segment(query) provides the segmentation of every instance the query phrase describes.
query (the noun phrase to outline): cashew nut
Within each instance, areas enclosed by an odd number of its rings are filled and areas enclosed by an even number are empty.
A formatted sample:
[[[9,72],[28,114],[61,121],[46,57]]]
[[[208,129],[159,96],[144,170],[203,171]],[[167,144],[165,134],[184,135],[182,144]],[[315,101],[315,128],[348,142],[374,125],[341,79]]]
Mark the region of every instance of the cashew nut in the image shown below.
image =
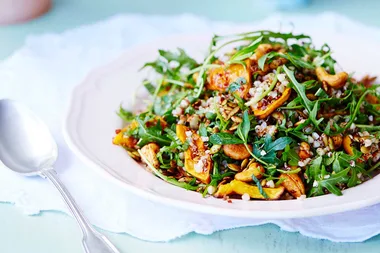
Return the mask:
[[[297,198],[301,196],[301,195],[305,195],[305,188],[303,183],[301,179],[298,175],[299,174],[286,174],[284,173],[280,175],[280,179],[284,179],[283,183],[282,181],[282,186],[284,186],[287,191],[294,197]]]
[[[243,160],[250,157],[250,154],[246,148],[244,144],[225,144],[227,145],[223,145],[223,150],[225,154],[226,155],[231,158],[237,160]],[[252,146],[248,144],[248,148],[252,151]]]
[[[300,149],[298,153],[299,157],[303,160],[304,159],[310,158],[311,156],[310,149],[310,145],[306,142],[301,142],[300,145]]]
[[[240,172],[235,175],[235,179],[241,181],[245,182],[249,182],[253,181],[252,176],[253,175],[257,178],[261,178],[263,173],[265,173],[265,170],[261,164],[254,162],[250,164],[248,168]]]
[[[316,70],[316,74],[320,82],[325,83],[323,82],[327,83],[330,87],[337,89],[338,89],[344,86],[348,78],[348,74],[345,72],[341,72],[334,75],[329,74],[323,67],[317,67]]]
[[[333,143],[334,149],[335,150],[339,149],[342,145],[343,141],[343,137],[340,133],[339,135],[332,136],[331,138]]]
[[[146,160],[148,160],[144,162],[148,162],[152,165],[157,169],[160,167],[160,164],[156,156],[159,151],[160,147],[155,143],[150,143],[141,148],[141,150],[140,150]]]
[[[343,147],[346,153],[352,156],[354,155],[353,147],[351,146],[352,142],[351,138],[348,135],[343,138]]]

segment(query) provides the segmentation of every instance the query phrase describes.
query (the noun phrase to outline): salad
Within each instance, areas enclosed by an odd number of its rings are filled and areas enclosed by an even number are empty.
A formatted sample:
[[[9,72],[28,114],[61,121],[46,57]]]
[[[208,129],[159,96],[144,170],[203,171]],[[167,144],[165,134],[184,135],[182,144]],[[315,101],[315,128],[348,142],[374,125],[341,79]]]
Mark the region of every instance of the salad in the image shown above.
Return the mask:
[[[360,80],[354,79],[350,73],[336,70],[337,64],[327,43],[320,48],[314,46],[310,37],[304,34],[280,33],[269,31],[257,31],[233,35],[212,37],[207,56],[200,63],[180,49],[173,51],[159,50],[159,57],[154,61],[146,63],[142,68],[149,68],[157,74],[159,78],[152,80],[144,80],[142,84],[150,94],[150,102],[144,111],[130,112],[121,107],[118,114],[126,123],[125,127],[117,130],[112,143],[122,146],[134,160],[143,162],[152,173],[168,183],[202,194],[224,199],[230,202],[232,198],[272,200],[279,199],[300,199],[332,193],[336,195],[342,195],[342,190],[358,185],[376,175],[376,171],[380,166],[380,104],[379,99],[380,85],[374,83],[377,78],[367,76]]]

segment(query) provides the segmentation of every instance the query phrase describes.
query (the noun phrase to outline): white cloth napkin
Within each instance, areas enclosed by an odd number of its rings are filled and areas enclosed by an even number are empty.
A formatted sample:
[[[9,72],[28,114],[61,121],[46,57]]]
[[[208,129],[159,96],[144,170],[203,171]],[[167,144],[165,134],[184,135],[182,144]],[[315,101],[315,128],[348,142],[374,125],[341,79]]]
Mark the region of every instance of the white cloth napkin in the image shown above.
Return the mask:
[[[101,228],[115,232],[125,232],[142,239],[153,241],[167,241],[194,231],[203,234],[209,234],[219,230],[270,223],[275,223],[285,231],[298,231],[307,236],[335,241],[362,241],[380,233],[380,205],[346,213],[305,219],[269,220],[230,218],[196,213],[151,202],[134,195],[106,181],[79,161],[68,148],[63,139],[61,127],[71,90],[92,68],[110,61],[127,48],[135,44],[149,41],[161,36],[178,33],[204,33],[229,31],[236,26],[228,23],[212,22],[205,19],[189,15],[166,17],[131,15],[120,15],[95,24],[81,27],[59,34],[48,34],[28,37],[24,46],[0,64],[0,98],[12,98],[23,102],[38,114],[49,126],[59,145],[59,159],[56,165],[59,175],[92,223]],[[12,203],[29,215],[37,214],[42,211],[51,210],[69,213],[55,189],[45,180],[38,178],[25,178],[10,171],[0,164],[0,201]],[[364,26],[332,13],[327,13],[312,18],[301,16],[289,19],[277,15],[260,22],[260,26],[268,28],[278,28],[280,24],[287,25],[293,23],[296,31],[323,29],[325,33],[350,33],[365,37],[370,36],[380,41],[380,30]],[[235,28],[241,30],[242,24]]]

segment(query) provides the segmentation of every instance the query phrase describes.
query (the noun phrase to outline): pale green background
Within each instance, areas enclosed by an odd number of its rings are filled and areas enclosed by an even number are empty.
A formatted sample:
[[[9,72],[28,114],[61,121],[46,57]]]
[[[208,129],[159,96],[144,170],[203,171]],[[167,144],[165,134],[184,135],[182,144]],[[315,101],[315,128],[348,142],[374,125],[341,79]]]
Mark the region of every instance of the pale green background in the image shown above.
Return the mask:
[[[60,32],[66,29],[100,20],[117,13],[137,13],[171,15],[187,12],[204,16],[216,20],[241,21],[253,21],[261,19],[274,11],[273,1],[241,0],[220,0],[216,1],[204,0],[189,0],[185,1],[177,0],[123,0],[56,0],[52,11],[43,17],[26,24],[4,27],[0,27],[0,60],[12,54],[12,52],[22,45],[25,38],[28,34],[32,34],[48,32]],[[204,236],[192,234],[168,243],[151,243],[138,240],[128,235],[106,233],[122,252],[142,253],[147,252],[187,253],[194,252],[200,253],[264,252],[276,253],[295,252],[310,253],[351,252],[380,252],[380,236],[375,237],[363,243],[332,243],[328,241],[308,238],[296,233],[283,232],[273,225],[237,229],[215,233],[209,236]],[[8,204],[0,204],[0,253],[81,253],[81,235],[73,219],[60,213],[45,213],[40,216],[31,217],[23,215],[18,208]],[[300,13],[312,15],[325,10],[335,11],[372,26],[380,26],[379,12],[380,8],[380,1],[340,0],[314,0],[312,5],[306,8],[291,12],[287,12],[288,16]]]

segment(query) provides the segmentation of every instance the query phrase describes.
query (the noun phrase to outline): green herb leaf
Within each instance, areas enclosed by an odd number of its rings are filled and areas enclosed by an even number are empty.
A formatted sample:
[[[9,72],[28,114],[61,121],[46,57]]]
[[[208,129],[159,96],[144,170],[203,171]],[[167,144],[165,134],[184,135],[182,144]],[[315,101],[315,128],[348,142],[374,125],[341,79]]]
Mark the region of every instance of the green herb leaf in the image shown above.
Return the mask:
[[[308,181],[309,182],[313,180],[319,180],[319,176],[321,171],[321,167],[323,159],[321,156],[316,157],[318,158],[313,159],[311,163],[309,168],[307,169]]]
[[[217,133],[210,136],[210,142],[213,144],[221,145],[228,144],[242,144],[245,142],[234,135],[227,133]]]
[[[119,111],[118,113],[117,111],[117,115],[126,122],[130,122],[135,119],[135,114],[130,111],[126,110],[120,106]]]
[[[143,83],[144,87],[146,88],[149,93],[149,94],[153,95],[155,93],[156,89],[156,87],[150,82],[147,81]]]
[[[282,150],[293,141],[292,138],[288,137],[281,137],[275,140],[275,141],[270,143],[269,145],[265,147],[265,151],[268,153],[273,151],[277,151]]]
[[[285,72],[290,80],[292,85],[292,88],[297,92],[298,96],[302,99],[301,102],[305,107],[309,113],[309,115],[312,111],[314,106],[314,103],[307,98],[305,90],[305,87],[297,81],[294,75],[294,72],[290,70],[284,65],[283,68]]]
[[[269,199],[268,195],[265,192],[262,187],[260,182],[257,178],[257,177],[252,174],[252,178],[258,188],[260,193],[264,198]]]
[[[238,135],[244,143],[247,143],[249,130],[250,130],[250,122],[248,114],[248,111],[245,111],[243,114],[243,120],[239,125],[238,130],[237,128],[237,133]]]
[[[207,130],[207,128],[206,128],[204,123],[201,123],[199,127],[199,132],[200,136],[205,137],[209,136],[208,135]]]

